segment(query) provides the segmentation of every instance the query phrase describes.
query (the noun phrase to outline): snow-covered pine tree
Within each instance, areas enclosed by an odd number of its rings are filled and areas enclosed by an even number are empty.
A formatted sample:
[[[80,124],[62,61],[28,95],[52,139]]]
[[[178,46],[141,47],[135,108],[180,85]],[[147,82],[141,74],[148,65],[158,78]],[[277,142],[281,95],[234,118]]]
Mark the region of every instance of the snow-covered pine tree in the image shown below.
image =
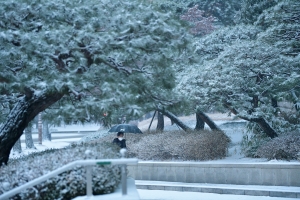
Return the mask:
[[[92,118],[94,114],[102,113],[126,102],[125,106],[134,114],[141,108],[128,103],[130,99],[134,103],[151,89],[158,93],[162,93],[174,86],[173,70],[170,66],[176,61],[181,60],[188,44],[186,32],[179,20],[170,13],[155,12],[155,8],[138,0],[125,0],[121,1],[93,0],[83,2],[79,0],[69,0],[63,1],[55,0],[49,1],[29,0],[0,1],[1,20],[0,25],[0,41],[1,45],[0,58],[0,89],[1,101],[13,101],[13,108],[7,116],[0,129],[0,165],[7,162],[12,147],[19,138],[30,121],[40,112],[51,106],[57,115],[57,119],[82,120]],[[162,74],[166,78],[161,78]]]
[[[249,24],[253,25],[257,20],[260,15],[266,10],[274,6],[278,3],[278,0],[244,0],[240,1],[240,3],[241,6],[239,10],[236,14],[236,22],[242,23]]]
[[[245,119],[259,125],[260,132],[263,132],[273,138],[280,134],[286,133],[299,128],[299,121],[295,120],[299,116],[299,112],[293,112],[289,115],[294,116],[293,120],[289,119],[283,115],[284,111],[275,106],[277,101],[296,101],[292,99],[299,99],[299,71],[299,38],[297,35],[299,28],[299,2],[290,0],[285,1],[277,1],[276,5],[262,12],[254,26],[241,24],[237,25],[233,27],[223,28],[201,39],[196,43],[197,47],[197,51],[201,64],[192,66],[186,69],[182,75],[182,80],[178,88],[185,96],[189,96],[200,108],[224,111],[228,109],[232,112]]]

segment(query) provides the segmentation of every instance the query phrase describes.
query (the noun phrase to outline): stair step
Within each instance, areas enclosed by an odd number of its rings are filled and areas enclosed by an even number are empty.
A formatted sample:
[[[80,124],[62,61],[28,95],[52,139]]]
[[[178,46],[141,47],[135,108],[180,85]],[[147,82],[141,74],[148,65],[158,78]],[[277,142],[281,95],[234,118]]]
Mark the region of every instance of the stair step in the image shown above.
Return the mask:
[[[243,185],[221,184],[216,184],[194,183],[171,182],[159,181],[153,181],[135,180],[135,182],[137,189],[159,190],[178,191],[201,192],[206,193],[229,194],[241,195],[260,196],[280,197],[295,198],[300,198],[300,187],[276,186],[249,185]]]

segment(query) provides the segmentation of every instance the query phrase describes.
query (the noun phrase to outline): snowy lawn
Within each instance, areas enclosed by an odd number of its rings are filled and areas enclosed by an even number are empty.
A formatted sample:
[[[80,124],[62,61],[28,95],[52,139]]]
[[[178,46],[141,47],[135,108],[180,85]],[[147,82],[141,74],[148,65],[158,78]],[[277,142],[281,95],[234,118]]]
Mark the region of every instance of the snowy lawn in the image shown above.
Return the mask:
[[[43,141],[42,144],[35,143],[34,146],[35,144],[36,149],[26,149],[25,143],[22,142],[21,144],[22,148],[22,152],[21,153],[15,152],[12,150],[10,154],[10,159],[21,157],[29,154],[35,152],[43,151],[49,149],[58,149],[66,147],[72,142],[75,142],[79,140],[81,138],[77,138],[71,139],[73,138],[70,138],[66,139],[61,139],[50,141]]]

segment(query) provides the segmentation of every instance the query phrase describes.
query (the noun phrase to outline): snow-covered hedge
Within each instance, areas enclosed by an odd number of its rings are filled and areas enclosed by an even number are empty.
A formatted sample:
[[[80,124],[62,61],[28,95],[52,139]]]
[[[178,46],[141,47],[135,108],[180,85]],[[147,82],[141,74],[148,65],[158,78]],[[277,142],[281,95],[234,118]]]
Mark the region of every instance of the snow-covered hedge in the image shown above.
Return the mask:
[[[136,157],[142,160],[210,160],[223,158],[226,156],[228,145],[230,140],[224,133],[216,131],[209,131],[205,130],[205,131],[194,132],[190,133],[186,133],[182,131],[169,131],[161,133],[139,134],[134,134],[128,133],[125,135],[128,152],[127,151],[129,157]],[[115,134],[112,134],[99,139],[100,141],[104,141],[111,142],[115,136]]]
[[[297,132],[286,135],[283,135],[273,139],[261,145],[258,149],[256,153],[257,157],[272,159],[291,160],[295,159],[299,159],[300,147],[300,133],[295,133]]]
[[[0,172],[0,194],[10,190],[45,174],[73,161],[83,159],[95,159],[118,158],[118,152],[116,147],[110,144],[104,143],[88,142],[90,143],[72,144],[71,146],[61,149],[53,149],[31,154],[22,158],[13,160],[10,161],[7,166],[2,166]],[[57,199],[65,200],[71,199],[77,196],[86,194],[86,173],[84,167],[79,166],[69,171],[65,172],[38,185],[30,189],[26,190],[10,199],[52,200]],[[120,181],[121,176],[119,167],[115,166],[93,166],[93,194],[100,194],[109,193],[113,192],[118,185]]]
[[[110,132],[109,132],[106,130],[100,130],[102,131],[93,132],[95,133],[91,133],[84,135],[78,142],[74,142],[78,144],[94,141],[103,137],[108,136],[114,134]]]

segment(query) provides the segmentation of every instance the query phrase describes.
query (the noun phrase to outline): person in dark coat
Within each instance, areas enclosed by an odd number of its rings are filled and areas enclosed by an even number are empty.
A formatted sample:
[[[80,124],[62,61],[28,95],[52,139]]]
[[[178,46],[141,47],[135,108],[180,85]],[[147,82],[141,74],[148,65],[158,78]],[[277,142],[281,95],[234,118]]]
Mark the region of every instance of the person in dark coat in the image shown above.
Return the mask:
[[[114,139],[112,143],[116,144],[117,145],[122,149],[122,148],[126,148],[126,140],[122,137],[124,137],[124,132],[121,131],[117,133],[117,137],[115,138]]]

